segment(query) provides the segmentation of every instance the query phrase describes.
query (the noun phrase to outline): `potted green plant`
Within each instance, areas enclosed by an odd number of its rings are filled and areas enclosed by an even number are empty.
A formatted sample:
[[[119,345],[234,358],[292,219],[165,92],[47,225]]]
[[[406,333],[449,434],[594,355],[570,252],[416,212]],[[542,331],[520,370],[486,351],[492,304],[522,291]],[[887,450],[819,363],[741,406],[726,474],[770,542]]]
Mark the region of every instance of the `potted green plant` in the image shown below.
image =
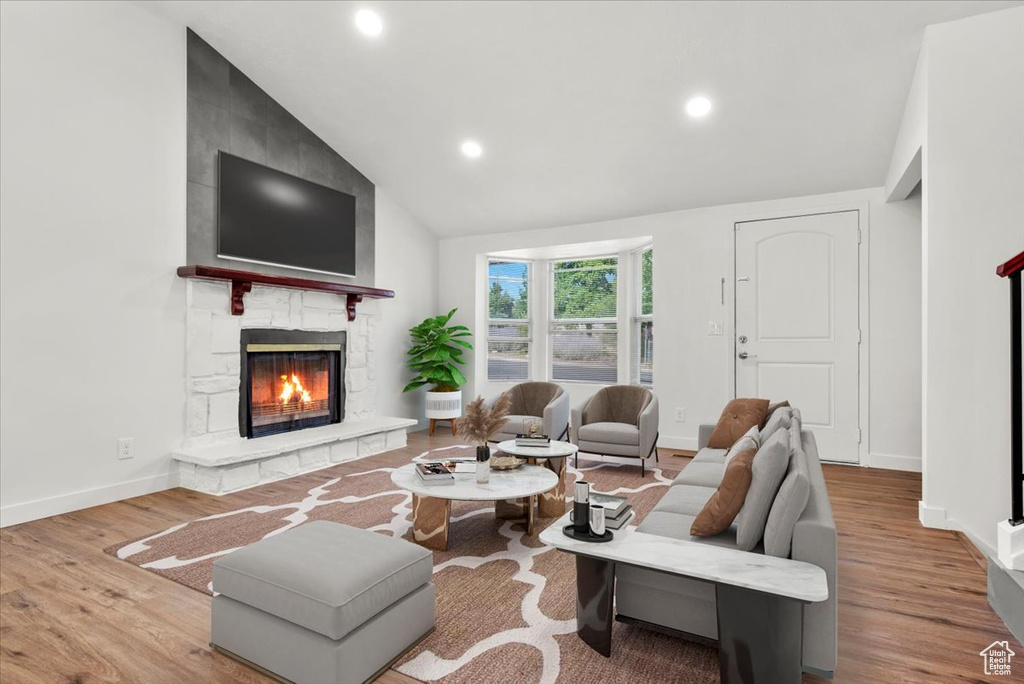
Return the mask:
[[[426,418],[433,420],[452,420],[462,415],[462,399],[460,389],[468,380],[458,367],[466,363],[462,356],[464,351],[474,349],[468,339],[473,335],[465,325],[448,325],[458,309],[453,309],[446,314],[428,318],[409,330],[413,344],[408,353],[408,366],[416,375],[404,388],[404,393],[429,385],[426,398]]]

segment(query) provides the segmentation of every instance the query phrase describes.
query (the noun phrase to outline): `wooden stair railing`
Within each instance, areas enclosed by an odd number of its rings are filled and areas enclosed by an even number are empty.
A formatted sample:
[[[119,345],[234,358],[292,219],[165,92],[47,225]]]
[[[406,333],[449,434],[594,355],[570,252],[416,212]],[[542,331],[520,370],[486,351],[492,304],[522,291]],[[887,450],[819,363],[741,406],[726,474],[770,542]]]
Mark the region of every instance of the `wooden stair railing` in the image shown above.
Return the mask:
[[[996,270],[997,276],[1009,278],[1011,291],[1011,326],[1010,335],[1011,371],[1010,375],[1011,399],[1011,514],[1009,521],[1014,526],[1024,524],[1024,416],[1024,378],[1022,374],[1024,363],[1022,344],[1022,270],[1024,270],[1024,251],[999,266]]]

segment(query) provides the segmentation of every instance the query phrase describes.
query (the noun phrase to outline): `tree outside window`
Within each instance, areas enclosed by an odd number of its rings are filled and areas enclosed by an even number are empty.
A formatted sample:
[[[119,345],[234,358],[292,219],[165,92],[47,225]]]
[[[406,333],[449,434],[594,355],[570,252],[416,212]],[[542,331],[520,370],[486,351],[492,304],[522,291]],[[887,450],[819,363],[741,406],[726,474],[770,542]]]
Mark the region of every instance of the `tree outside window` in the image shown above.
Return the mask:
[[[503,260],[489,260],[488,265],[488,302],[489,314],[487,342],[487,376],[489,380],[526,381],[530,376],[529,263]]]
[[[552,317],[550,340],[553,379],[583,382],[617,383],[617,352],[618,348],[617,313],[618,262],[616,257],[555,261],[552,267]]]

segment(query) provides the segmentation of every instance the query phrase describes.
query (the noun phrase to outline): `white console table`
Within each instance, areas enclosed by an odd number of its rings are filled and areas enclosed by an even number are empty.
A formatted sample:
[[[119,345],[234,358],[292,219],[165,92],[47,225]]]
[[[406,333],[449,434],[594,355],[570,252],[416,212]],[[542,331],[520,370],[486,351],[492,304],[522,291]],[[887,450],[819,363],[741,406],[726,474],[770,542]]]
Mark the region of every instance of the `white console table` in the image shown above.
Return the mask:
[[[760,682],[771,684],[802,681],[801,661],[803,605],[828,599],[828,589],[825,571],[812,564],[638,532],[633,526],[614,531],[615,539],[605,543],[591,543],[568,538],[561,529],[570,522],[567,514],[543,531],[539,537],[543,543],[576,556],[577,576],[577,631],[582,640],[604,656],[611,656],[615,565],[629,565],[708,582],[715,584],[719,632],[719,655],[722,684]]]

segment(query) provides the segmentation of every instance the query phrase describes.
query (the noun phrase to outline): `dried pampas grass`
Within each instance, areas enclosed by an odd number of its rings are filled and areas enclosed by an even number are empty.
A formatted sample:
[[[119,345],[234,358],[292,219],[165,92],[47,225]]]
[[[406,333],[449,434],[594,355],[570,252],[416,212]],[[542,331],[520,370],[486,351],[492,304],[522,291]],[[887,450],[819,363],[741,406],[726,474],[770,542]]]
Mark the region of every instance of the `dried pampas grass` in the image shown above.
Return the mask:
[[[489,438],[506,423],[511,405],[511,396],[507,393],[503,393],[491,407],[486,406],[483,397],[479,396],[467,405],[464,416],[458,421],[458,434],[481,445],[486,445]]]

